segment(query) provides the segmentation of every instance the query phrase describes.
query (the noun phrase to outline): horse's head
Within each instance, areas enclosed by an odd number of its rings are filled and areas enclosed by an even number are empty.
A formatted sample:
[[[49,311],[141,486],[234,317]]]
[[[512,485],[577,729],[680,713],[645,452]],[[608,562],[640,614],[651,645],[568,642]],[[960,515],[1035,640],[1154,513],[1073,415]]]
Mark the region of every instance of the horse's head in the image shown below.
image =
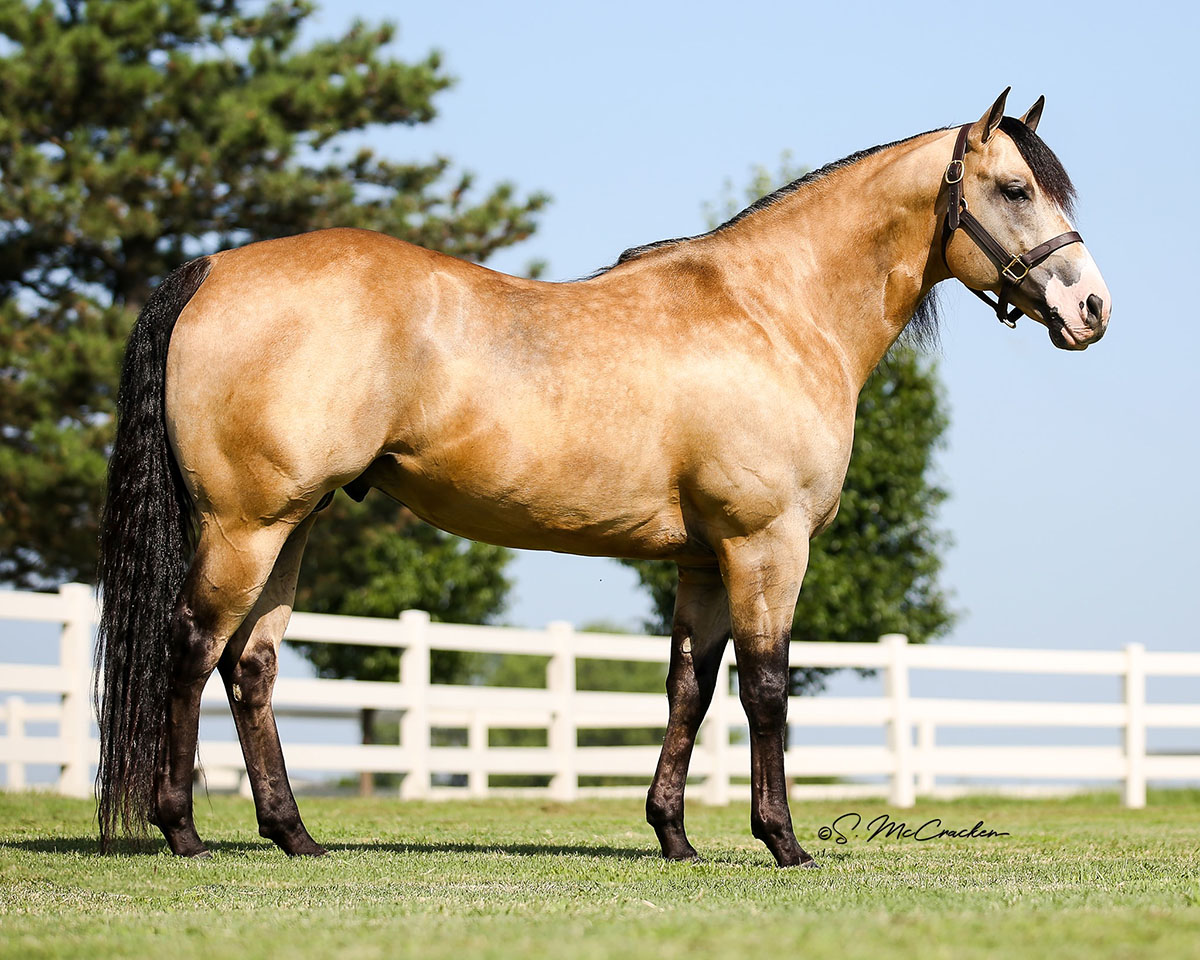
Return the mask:
[[[943,252],[949,272],[974,291],[994,291],[999,297],[998,315],[1003,319],[1005,301],[1047,327],[1055,347],[1079,351],[1103,337],[1111,309],[1111,298],[1094,260],[1069,223],[1075,189],[1058,159],[1035,132],[1045,100],[1041,97],[1020,120],[1003,116],[1007,89],[980,120],[961,131],[957,147],[962,161],[953,160],[945,173],[950,207],[943,236]]]

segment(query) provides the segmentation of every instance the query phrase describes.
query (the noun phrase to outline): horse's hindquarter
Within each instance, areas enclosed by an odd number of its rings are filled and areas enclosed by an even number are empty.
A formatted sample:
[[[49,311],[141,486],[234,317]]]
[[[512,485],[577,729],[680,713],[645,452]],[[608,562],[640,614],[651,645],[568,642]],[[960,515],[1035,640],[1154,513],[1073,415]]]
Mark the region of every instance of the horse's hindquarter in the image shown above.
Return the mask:
[[[254,246],[222,256],[179,327],[168,382],[168,406],[186,394],[192,426],[175,438],[183,465],[205,483],[265,485],[263,513],[302,502],[360,474],[434,524],[476,540],[587,554],[687,558],[706,554],[713,524],[749,527],[795,508],[814,450],[830,446],[825,425],[812,416],[812,402],[780,375],[770,351],[734,339],[713,324],[674,314],[671,297],[620,283],[540,284],[509,277],[374,235],[337,231],[289,277],[263,278]],[[321,234],[290,240],[298,249],[272,259],[294,263]]]
[[[166,373],[166,409],[170,439],[185,479],[202,512],[294,520],[309,512],[312,498],[358,475],[369,462],[362,459],[386,437],[386,418],[375,402],[387,392],[393,373],[383,313],[396,307],[380,296],[379,285],[391,286],[377,270],[378,255],[363,247],[362,238],[376,236],[362,231],[326,231],[247,246],[215,255],[209,276],[180,315],[171,338]]]

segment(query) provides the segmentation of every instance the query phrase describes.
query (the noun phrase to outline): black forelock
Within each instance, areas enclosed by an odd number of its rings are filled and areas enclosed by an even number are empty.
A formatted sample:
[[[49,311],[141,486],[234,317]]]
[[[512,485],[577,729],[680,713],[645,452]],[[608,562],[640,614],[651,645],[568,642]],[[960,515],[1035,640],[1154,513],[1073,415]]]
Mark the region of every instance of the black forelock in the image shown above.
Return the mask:
[[[1075,188],[1060,160],[1038,135],[1018,119],[1006,116],[1001,121],[999,129],[1011,138],[1031,171],[1037,183],[1050,199],[1057,203],[1069,217],[1074,217]]]

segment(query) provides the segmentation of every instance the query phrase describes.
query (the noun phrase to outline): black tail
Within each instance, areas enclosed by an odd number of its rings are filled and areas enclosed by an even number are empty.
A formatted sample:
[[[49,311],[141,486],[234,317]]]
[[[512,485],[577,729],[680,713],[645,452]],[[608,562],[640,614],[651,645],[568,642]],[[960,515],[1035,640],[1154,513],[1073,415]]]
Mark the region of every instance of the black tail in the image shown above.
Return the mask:
[[[117,427],[100,527],[99,581],[103,600],[97,643],[96,697],[100,736],[97,788],[101,848],[107,851],[119,829],[142,834],[152,812],[155,773],[165,744],[168,704],[175,659],[170,633],[171,619],[194,546],[193,508],[170,449],[165,422],[165,384],[168,347],[176,319],[210,272],[210,260],[201,258],[185,264],[166,277],[147,301],[128,339],[117,400]]]

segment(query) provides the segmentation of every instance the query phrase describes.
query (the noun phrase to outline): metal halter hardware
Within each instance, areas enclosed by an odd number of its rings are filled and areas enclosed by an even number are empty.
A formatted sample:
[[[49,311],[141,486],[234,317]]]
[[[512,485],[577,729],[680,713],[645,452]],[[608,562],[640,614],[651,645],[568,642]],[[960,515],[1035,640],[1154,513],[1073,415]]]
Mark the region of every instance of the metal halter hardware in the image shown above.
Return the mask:
[[[1009,290],[1026,279],[1030,270],[1063,246],[1084,241],[1078,232],[1070,231],[1043,243],[1023,254],[1011,255],[982,225],[969,211],[961,188],[965,173],[964,160],[968,135],[972,124],[966,124],[959,129],[952,158],[945,171],[944,179],[948,186],[949,198],[947,213],[942,234],[942,251],[944,260],[948,245],[955,231],[961,226],[973,241],[992,261],[1000,272],[1000,290],[995,300],[989,298],[986,292],[967,287],[971,292],[994,309],[998,320],[1012,328],[1023,311],[1015,305],[1009,310]]]

